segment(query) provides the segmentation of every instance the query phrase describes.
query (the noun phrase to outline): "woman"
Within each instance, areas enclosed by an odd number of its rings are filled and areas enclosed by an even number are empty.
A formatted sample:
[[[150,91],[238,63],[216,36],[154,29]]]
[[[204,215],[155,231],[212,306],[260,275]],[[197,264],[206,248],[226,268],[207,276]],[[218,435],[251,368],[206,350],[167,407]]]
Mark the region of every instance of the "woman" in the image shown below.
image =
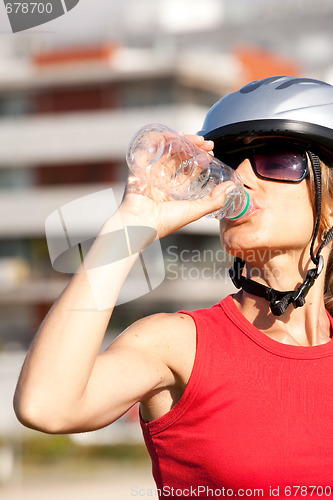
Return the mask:
[[[84,268],[93,267],[103,249],[103,235],[119,229],[119,216],[125,225],[145,225],[155,228],[159,238],[219,208],[223,203],[228,183],[216,187],[209,197],[193,201],[159,201],[158,193],[131,177],[126,194],[117,214],[107,221],[86,259],[81,273],[76,274],[42,323],[25,361],[15,395],[15,407],[18,417],[25,425],[51,433],[81,432],[100,428],[113,422],[139,400],[141,405],[141,423],[160,497],[182,497],[217,498],[223,496],[327,496],[333,493],[333,432],[333,344],[331,340],[332,319],[326,311],[324,301],[325,273],[330,259],[333,214],[331,170],[319,158],[328,164],[333,155],[333,87],[318,81],[285,77],[275,77],[250,84],[222,99],[208,112],[202,133],[205,137],[191,136],[192,141],[206,151],[214,150],[216,156],[237,169],[253,204],[254,212],[238,221],[221,220],[221,240],[227,251],[236,257],[233,278],[241,290],[208,310],[152,315],[133,324],[102,354],[98,353],[112,310],[97,312]],[[111,271],[97,270],[94,284],[110,303],[115,303],[122,284],[137,256],[133,255],[113,266]]]

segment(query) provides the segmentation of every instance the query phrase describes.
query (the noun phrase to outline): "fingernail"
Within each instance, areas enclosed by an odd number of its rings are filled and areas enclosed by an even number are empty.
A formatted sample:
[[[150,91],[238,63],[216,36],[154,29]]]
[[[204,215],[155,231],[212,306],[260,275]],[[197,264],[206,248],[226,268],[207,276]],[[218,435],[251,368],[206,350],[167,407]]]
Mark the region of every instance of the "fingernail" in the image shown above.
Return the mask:
[[[235,188],[235,186],[230,186],[226,189],[225,193],[226,195],[232,192]]]

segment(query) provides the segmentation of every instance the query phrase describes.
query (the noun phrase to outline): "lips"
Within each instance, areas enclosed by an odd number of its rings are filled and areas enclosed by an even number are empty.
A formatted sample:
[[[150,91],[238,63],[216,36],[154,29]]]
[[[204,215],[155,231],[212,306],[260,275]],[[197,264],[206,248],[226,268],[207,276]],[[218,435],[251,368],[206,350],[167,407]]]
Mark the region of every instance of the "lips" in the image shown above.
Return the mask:
[[[250,196],[250,192],[249,194],[250,198],[250,202],[249,207],[245,214],[241,217],[238,219],[233,220],[229,220],[227,221],[234,225],[238,223],[240,224],[245,221],[252,217],[255,214],[262,210],[262,206],[254,199]]]

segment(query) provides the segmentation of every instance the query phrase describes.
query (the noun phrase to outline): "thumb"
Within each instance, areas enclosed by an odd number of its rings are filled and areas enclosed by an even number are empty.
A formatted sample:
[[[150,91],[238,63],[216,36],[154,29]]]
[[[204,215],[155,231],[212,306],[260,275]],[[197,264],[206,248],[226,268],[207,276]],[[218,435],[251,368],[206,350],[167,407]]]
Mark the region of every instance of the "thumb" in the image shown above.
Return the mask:
[[[215,187],[209,195],[202,198],[191,200],[171,200],[161,204],[161,209],[166,209],[161,212],[162,217],[159,218],[158,231],[159,237],[162,237],[184,226],[218,210],[222,207],[229,191],[235,189],[235,183],[228,181]]]
[[[209,195],[195,200],[181,200],[168,202],[170,220],[177,220],[177,229],[197,220],[222,208],[228,193],[235,188],[235,183],[228,181],[215,187]]]
[[[230,192],[234,190],[236,186],[233,182],[228,181],[220,184],[213,189],[211,193],[207,196],[197,200],[197,209],[200,213],[199,217],[205,216],[222,208],[225,202],[227,196]]]

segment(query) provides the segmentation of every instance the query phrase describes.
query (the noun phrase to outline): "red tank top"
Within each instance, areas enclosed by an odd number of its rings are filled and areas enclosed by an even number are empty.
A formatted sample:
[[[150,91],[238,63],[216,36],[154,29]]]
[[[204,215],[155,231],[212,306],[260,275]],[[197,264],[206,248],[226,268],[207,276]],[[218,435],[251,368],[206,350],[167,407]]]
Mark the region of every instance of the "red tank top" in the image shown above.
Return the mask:
[[[207,499],[231,496],[254,496],[262,498],[286,497],[325,498],[333,496],[333,340],[321,346],[308,347],[287,345],[272,340],[245,319],[230,296],[211,308],[185,313],[193,316],[197,329],[197,352],[191,377],[182,398],[167,414],[149,423],[141,421],[145,441],[152,460],[153,473],[160,498],[196,498]]]

